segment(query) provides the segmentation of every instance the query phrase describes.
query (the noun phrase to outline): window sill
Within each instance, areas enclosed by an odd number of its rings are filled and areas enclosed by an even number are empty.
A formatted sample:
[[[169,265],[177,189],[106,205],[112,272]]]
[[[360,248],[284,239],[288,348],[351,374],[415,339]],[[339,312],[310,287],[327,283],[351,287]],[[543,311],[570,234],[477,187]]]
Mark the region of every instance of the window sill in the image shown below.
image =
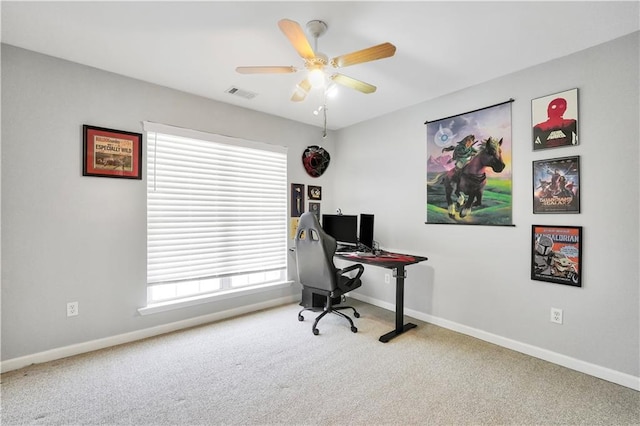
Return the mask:
[[[181,299],[173,300],[151,304],[138,309],[139,314],[143,316],[197,305],[238,297],[291,286],[294,281],[285,281],[283,282],[271,283],[249,288],[229,290],[211,294],[194,296]]]

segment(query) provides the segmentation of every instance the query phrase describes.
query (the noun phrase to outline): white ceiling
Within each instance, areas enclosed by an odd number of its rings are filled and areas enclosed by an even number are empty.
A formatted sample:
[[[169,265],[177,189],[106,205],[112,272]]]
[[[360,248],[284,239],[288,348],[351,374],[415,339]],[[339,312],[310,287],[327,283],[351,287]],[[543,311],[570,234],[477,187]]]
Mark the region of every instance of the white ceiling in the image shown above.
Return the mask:
[[[639,1],[504,2],[460,1],[436,2],[370,2],[314,1],[298,2],[242,1],[228,2],[210,1],[188,2],[149,1],[137,2],[2,2],[2,42],[224,102],[322,127],[322,118],[312,114],[322,102],[321,91],[314,89],[303,103],[289,101],[295,86],[305,74],[242,75],[235,72],[235,66],[266,65],[291,65],[302,68],[303,62],[278,27],[278,19],[289,18],[304,26],[309,20],[320,19],[328,24],[328,32],[318,40],[318,50],[332,57],[389,41],[398,48],[394,57],[344,68],[339,72],[377,86],[376,93],[365,94],[341,86],[337,97],[328,101],[328,128],[338,129],[422,102],[605,42],[640,29]],[[258,94],[251,100],[224,93],[232,86]]]

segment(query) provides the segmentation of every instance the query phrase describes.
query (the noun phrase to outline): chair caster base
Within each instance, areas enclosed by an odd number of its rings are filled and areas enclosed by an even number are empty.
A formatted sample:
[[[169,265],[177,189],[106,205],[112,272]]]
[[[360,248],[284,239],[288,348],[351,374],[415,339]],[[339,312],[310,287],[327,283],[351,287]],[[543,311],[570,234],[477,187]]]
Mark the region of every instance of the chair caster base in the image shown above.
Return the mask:
[[[322,318],[328,314],[334,314],[341,317],[345,319],[349,322],[351,328],[350,328],[353,333],[357,333],[357,329],[354,324],[351,318],[340,310],[346,309],[350,309],[354,311],[354,317],[359,319],[360,315],[353,307],[349,306],[341,306],[333,308],[330,303],[330,299],[327,302],[328,309],[326,306],[323,310],[321,314],[315,318],[315,320],[312,326],[312,331],[315,336],[320,334],[317,326],[319,322]],[[302,321],[306,320],[302,314],[304,311],[318,311],[318,308],[308,307],[303,309],[298,312],[298,321],[302,322]]]

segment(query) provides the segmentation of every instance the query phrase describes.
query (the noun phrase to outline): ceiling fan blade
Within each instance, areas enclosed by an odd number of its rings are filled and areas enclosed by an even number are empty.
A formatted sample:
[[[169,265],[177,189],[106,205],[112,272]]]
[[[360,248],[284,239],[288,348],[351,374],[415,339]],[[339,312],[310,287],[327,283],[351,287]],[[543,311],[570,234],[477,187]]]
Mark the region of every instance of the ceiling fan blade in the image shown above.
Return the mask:
[[[236,70],[238,73],[245,74],[261,74],[265,73],[269,74],[288,73],[292,73],[297,72],[297,68],[290,66],[245,66],[243,67],[237,67]]]
[[[330,77],[333,81],[344,86],[354,89],[366,94],[372,93],[376,91],[376,86],[366,83],[345,75],[341,74],[334,74]]]
[[[303,101],[310,90],[312,86],[308,79],[303,79],[296,87],[296,89],[291,98],[291,101],[298,102],[299,102]]]
[[[297,22],[287,19],[283,19],[278,22],[278,26],[302,58],[309,60],[315,58],[315,54],[301,26]]]
[[[393,56],[395,54],[396,48],[393,44],[387,42],[378,45],[333,58],[331,61],[332,67],[340,68],[361,63],[377,60]]]

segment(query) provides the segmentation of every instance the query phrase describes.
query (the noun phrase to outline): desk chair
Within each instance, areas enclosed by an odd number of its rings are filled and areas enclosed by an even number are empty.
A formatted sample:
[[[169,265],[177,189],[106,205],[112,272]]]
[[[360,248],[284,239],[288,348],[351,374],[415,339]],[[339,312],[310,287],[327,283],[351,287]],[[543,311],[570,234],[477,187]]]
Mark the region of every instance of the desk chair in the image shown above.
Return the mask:
[[[360,315],[352,306],[333,306],[334,299],[340,300],[344,294],[362,285],[360,278],[364,270],[363,264],[354,264],[342,269],[336,268],[333,261],[337,246],[336,240],[322,229],[315,214],[310,211],[301,215],[296,233],[295,242],[298,277],[301,284],[314,293],[326,296],[326,303],[321,314],[315,320],[312,327],[313,334],[318,335],[317,323],[328,313],[332,313],[347,319],[351,326],[351,331],[356,333],[357,329],[350,317],[339,310],[352,309],[357,319]],[[303,312],[307,310],[318,311],[317,307],[306,307],[298,313],[298,321],[304,321]]]

